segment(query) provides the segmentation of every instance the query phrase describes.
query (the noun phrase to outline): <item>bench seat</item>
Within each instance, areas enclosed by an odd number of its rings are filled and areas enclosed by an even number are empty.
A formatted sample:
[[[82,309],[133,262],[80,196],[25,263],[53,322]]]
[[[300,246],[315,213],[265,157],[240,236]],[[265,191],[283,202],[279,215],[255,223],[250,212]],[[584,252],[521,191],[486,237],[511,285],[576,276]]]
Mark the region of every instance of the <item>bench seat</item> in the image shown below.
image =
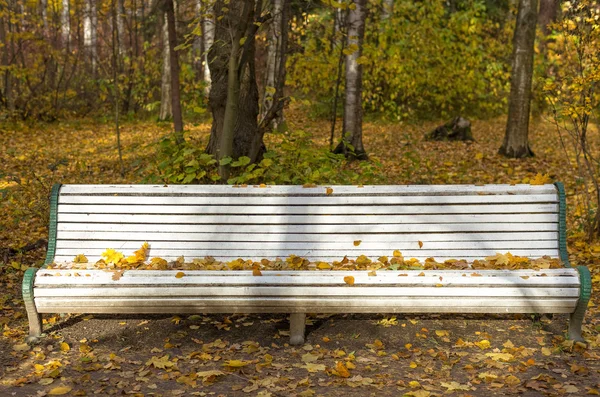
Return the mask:
[[[540,186],[518,185],[457,186],[267,187],[201,186],[67,185],[53,189],[49,253],[45,264],[58,263],[61,268],[30,269],[25,276],[23,288],[33,338],[42,334],[40,313],[290,313],[292,344],[303,343],[305,313],[570,313],[569,338],[582,340],[581,327],[592,284],[586,267],[569,268],[564,235],[564,197],[561,184]],[[127,270],[115,277],[114,271],[70,268],[69,264],[77,254],[84,254],[94,263],[108,247],[129,253],[148,241],[151,255],[169,260],[210,256],[222,261],[244,258],[256,260],[297,255],[314,262],[339,260],[364,254],[374,259],[400,250],[405,257],[474,260],[504,252],[535,258],[546,256],[561,258],[566,268],[535,270],[465,270],[289,271],[263,270],[260,277],[249,271],[163,270]]]

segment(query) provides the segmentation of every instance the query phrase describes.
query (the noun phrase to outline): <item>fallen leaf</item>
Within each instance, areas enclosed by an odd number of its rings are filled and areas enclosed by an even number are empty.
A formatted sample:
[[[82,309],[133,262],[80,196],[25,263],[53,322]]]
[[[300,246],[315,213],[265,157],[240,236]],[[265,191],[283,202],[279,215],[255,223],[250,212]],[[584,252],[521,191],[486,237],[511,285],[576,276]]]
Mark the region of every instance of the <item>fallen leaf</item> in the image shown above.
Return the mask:
[[[68,393],[72,390],[72,387],[68,386],[61,386],[51,389],[48,393],[48,395],[64,395]]]
[[[344,282],[349,285],[352,286],[354,285],[355,281],[354,277],[352,276],[347,276],[345,277],[344,278]]]
[[[177,272],[175,276],[175,277],[179,279],[184,277],[185,275],[185,273],[183,272]]]
[[[248,365],[252,363],[251,361],[235,360],[229,360],[222,364],[224,366],[235,368],[243,367]]]
[[[85,255],[81,254],[79,254],[74,258],[73,262],[76,263],[88,263],[88,259]]]
[[[335,370],[336,370],[338,376],[345,378],[351,377],[350,376],[350,374],[343,362],[339,361],[337,363],[336,361],[336,366]]]

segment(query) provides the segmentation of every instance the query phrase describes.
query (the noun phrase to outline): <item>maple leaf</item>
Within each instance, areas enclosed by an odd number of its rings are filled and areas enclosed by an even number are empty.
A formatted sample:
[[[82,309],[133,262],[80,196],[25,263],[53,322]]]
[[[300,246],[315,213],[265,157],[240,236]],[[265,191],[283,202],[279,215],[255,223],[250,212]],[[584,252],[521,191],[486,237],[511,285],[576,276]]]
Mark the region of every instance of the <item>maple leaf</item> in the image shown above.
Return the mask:
[[[492,360],[497,361],[501,361],[508,362],[514,360],[514,356],[512,354],[508,353],[486,353],[486,356],[491,358]]]
[[[252,361],[234,360],[229,360],[222,364],[224,366],[235,368],[243,367],[248,365],[252,363]]]
[[[459,390],[469,390],[472,388],[471,387],[467,385],[463,385],[455,381],[450,381],[452,382],[441,382],[441,386],[447,388],[449,392]]]
[[[77,254],[73,260],[74,263],[88,263],[88,258],[83,254]]]
[[[339,361],[337,362],[336,363],[335,371],[334,373],[339,376],[345,378],[351,377],[350,376],[350,374],[347,368],[344,364],[343,362]]]
[[[544,174],[538,173],[534,178],[530,180],[530,185],[543,185],[549,183],[551,180],[548,174]]]
[[[165,355],[165,356],[159,358],[155,356],[154,356],[146,362],[145,366],[152,366],[159,369],[165,369],[169,368],[174,367],[175,363],[169,360],[169,355]]]
[[[309,363],[307,363],[302,366],[301,367],[301,368],[305,368],[307,371],[312,373],[320,371],[324,371],[326,370],[326,366],[323,364]]]
[[[147,258],[150,247],[148,243],[144,242],[141,247],[141,248],[135,251],[134,250],[134,255],[126,258],[126,261],[131,264],[136,264],[145,262],[146,258]]]
[[[216,378],[220,376],[225,375],[225,373],[219,370],[209,370],[207,371],[201,371],[196,373],[197,377],[202,379],[203,383],[209,384],[215,382]]]
[[[108,264],[112,263],[113,264],[117,264],[125,257],[122,253],[110,248],[105,251],[101,255],[103,260]]]

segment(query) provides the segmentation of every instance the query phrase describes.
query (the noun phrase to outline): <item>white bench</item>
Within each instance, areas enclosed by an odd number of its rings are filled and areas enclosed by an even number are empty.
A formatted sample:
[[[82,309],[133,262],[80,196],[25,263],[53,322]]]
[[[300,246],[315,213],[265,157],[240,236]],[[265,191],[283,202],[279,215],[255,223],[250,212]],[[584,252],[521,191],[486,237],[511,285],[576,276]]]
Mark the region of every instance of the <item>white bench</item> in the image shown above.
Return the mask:
[[[580,341],[582,322],[591,292],[591,277],[586,267],[570,268],[566,251],[564,191],[561,184],[538,186],[521,185],[451,186],[358,186],[304,187],[298,186],[240,187],[228,186],[72,185],[54,186],[51,201],[50,234],[46,265],[53,262],[68,266],[76,255],[85,254],[93,264],[107,247],[130,253],[147,241],[151,246],[150,256],[173,260],[182,255],[188,260],[210,256],[219,260],[281,258],[296,255],[315,261],[332,261],[364,254],[375,260],[399,250],[407,258],[466,259],[470,261],[505,252],[533,258],[547,256],[562,259],[565,269],[525,270],[446,270],[366,271],[262,271],[262,277],[247,271],[209,271],[187,270],[177,277],[178,270],[129,270],[115,280],[112,273],[101,270],[29,269],[24,276],[23,291],[32,338],[42,334],[41,313],[290,313],[292,344],[304,342],[305,313],[571,313],[568,336]],[[352,286],[343,279],[348,276],[355,277]]]

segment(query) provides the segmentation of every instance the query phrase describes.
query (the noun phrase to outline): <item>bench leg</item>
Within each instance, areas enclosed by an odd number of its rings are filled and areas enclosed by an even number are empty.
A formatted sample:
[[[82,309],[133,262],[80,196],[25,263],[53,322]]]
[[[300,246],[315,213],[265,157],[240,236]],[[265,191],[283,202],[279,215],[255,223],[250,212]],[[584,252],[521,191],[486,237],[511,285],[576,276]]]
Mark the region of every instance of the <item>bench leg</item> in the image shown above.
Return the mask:
[[[35,276],[37,269],[33,268],[28,268],[24,275],[22,288],[22,292],[24,303],[26,309],[29,322],[29,336],[28,341],[33,342],[37,340],[42,335],[42,317],[37,311],[34,300],[33,287]]]
[[[582,325],[587,307],[591,296],[592,283],[591,282],[591,276],[588,268],[584,266],[578,266],[577,269],[580,275],[580,296],[575,311],[570,316],[568,335],[569,339],[580,342],[584,342],[582,335]]]
[[[306,313],[291,313],[290,316],[290,345],[299,345],[304,343],[305,337],[305,331]]]

